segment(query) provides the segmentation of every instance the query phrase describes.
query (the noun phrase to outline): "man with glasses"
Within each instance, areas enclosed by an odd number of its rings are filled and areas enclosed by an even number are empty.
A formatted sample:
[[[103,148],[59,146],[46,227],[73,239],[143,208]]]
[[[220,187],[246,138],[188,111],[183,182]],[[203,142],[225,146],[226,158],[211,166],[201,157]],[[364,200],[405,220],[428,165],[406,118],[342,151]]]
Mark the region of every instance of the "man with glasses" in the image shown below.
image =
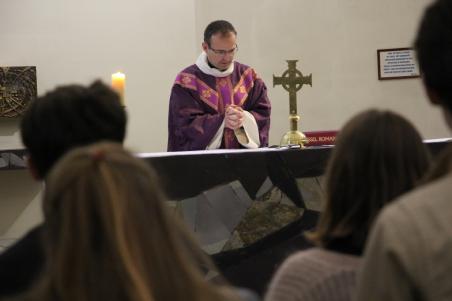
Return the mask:
[[[236,39],[237,33],[231,23],[223,20],[218,20],[209,24],[204,31],[203,51],[194,65],[188,67],[178,74],[172,88],[169,106],[168,131],[168,151],[199,150],[225,148],[231,149],[238,148],[255,148],[267,146],[271,107],[264,82],[257,76],[255,71],[250,67],[234,61],[234,57],[238,50]]]

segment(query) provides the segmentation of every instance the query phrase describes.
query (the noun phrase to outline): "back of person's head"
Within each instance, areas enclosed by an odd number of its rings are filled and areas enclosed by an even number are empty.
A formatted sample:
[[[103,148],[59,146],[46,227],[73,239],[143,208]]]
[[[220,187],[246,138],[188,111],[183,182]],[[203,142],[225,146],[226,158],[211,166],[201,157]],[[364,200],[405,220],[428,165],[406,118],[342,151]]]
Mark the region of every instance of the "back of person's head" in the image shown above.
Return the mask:
[[[370,227],[379,210],[387,203],[396,197],[413,188],[429,167],[429,154],[418,132],[410,122],[398,114],[388,111],[368,110],[357,115],[347,122],[338,135],[337,140],[327,167],[325,181],[326,199],[324,211],[321,215],[316,231],[307,237],[320,246],[328,247],[329,243],[337,239],[348,238],[354,242],[356,248],[361,250],[364,245]]]
[[[44,179],[48,172],[59,158],[74,147],[81,146],[104,140],[114,141],[122,143],[125,137],[127,120],[125,110],[121,107],[118,95],[102,82],[96,81],[88,87],[77,85],[62,86],[40,97],[30,105],[23,117],[21,124],[21,132],[22,140],[29,154],[32,167],[39,178]]]
[[[237,36],[237,33],[235,29],[231,23],[227,21],[223,20],[217,20],[212,22],[205,28],[204,35],[204,42],[205,42],[210,46],[211,37],[216,34],[221,34],[221,36],[227,36],[232,33]]]
[[[419,64],[425,85],[430,92],[434,92],[438,98],[439,102],[447,109],[452,112],[452,12],[452,1],[448,0],[437,0],[427,8],[420,24],[415,43]]]
[[[44,232],[44,243],[49,260],[42,281],[34,293],[37,300],[50,294],[62,301],[77,300],[141,301],[188,300],[225,300],[229,290],[216,288],[204,280],[201,268],[209,267],[210,263],[173,215],[167,211],[164,195],[161,191],[155,174],[146,162],[134,157],[117,144],[101,143],[71,151],[52,169],[47,180],[43,204],[45,217]]]

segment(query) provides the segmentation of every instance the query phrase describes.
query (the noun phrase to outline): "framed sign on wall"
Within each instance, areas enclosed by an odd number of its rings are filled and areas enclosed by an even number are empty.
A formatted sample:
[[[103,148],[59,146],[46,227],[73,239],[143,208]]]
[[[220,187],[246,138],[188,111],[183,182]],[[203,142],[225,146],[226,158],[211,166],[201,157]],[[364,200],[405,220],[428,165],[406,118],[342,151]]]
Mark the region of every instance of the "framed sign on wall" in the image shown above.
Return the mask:
[[[397,79],[410,78],[415,78],[420,77],[419,67],[417,63],[414,49],[410,48],[394,48],[390,49],[381,49],[377,50],[378,68],[378,79],[381,80]]]

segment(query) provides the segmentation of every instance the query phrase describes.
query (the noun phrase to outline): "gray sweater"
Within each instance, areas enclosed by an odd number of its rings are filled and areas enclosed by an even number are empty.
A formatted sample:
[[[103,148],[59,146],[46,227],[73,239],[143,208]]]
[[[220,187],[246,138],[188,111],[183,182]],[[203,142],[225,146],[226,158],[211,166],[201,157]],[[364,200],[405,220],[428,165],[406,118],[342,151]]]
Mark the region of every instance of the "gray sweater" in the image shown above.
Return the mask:
[[[386,207],[377,219],[367,244],[361,272],[358,278],[357,301],[400,301],[411,300],[452,301],[452,172],[441,179],[410,192]]]
[[[355,280],[357,271],[360,265],[361,259],[357,256],[349,255],[317,248],[299,252],[288,258],[277,272],[271,282],[265,298],[266,301],[293,301],[297,300],[310,301],[347,301],[352,299],[355,288]]]

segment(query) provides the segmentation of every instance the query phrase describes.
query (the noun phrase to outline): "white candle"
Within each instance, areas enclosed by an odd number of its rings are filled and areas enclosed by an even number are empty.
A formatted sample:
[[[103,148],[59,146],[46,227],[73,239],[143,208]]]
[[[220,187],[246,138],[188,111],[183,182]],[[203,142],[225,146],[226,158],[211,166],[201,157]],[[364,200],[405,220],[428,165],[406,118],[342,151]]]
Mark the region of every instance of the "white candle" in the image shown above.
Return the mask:
[[[124,96],[125,88],[125,74],[121,73],[122,72],[118,72],[113,74],[112,75],[112,88],[118,93],[120,98],[120,102],[122,106],[125,106]]]

